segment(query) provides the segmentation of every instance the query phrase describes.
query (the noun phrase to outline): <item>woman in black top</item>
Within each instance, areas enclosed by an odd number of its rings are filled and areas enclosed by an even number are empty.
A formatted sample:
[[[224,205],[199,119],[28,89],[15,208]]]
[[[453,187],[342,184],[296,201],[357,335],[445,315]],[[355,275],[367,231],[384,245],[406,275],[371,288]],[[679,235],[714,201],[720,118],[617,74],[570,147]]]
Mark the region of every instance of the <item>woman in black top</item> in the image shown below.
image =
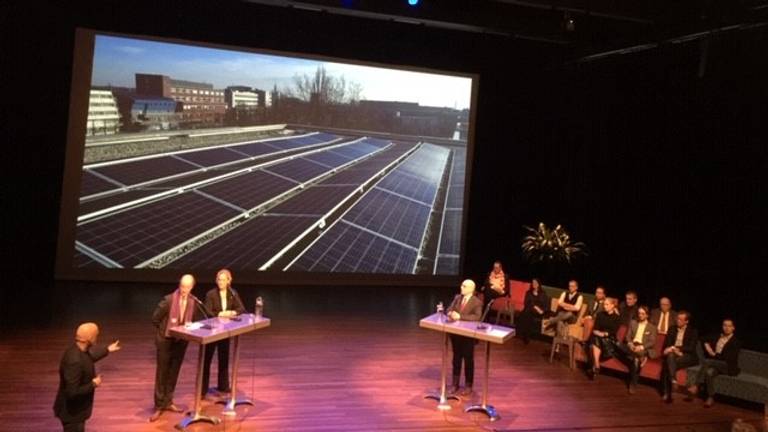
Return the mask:
[[[616,306],[617,301],[613,298],[606,298],[604,302],[604,311],[597,314],[592,332],[587,342],[586,352],[587,354],[587,373],[592,380],[599,372],[601,362],[606,360],[614,355],[616,339],[616,333],[621,324],[621,318]]]
[[[538,278],[534,278],[531,282],[531,286],[525,295],[524,302],[524,307],[518,318],[517,325],[517,333],[524,343],[528,344],[531,337],[541,332],[541,320],[545,318],[550,309],[550,300],[547,294],[541,288],[541,284]]]

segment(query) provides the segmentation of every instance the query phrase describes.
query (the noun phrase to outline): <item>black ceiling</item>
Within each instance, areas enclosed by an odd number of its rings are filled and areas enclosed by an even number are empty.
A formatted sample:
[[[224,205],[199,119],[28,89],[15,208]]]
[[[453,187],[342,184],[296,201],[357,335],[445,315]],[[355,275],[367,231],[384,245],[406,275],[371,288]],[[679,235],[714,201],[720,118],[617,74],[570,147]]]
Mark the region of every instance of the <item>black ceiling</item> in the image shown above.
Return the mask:
[[[646,0],[640,1],[610,0],[420,0],[417,6],[409,6],[405,0],[244,0],[253,3],[296,9],[309,12],[353,16],[357,18],[396,21],[431,27],[499,35],[565,51],[573,59],[586,58],[608,52],[620,52],[624,50],[637,50],[667,42],[686,41],[764,25],[768,19],[768,0]],[[572,28],[566,25],[572,19]]]

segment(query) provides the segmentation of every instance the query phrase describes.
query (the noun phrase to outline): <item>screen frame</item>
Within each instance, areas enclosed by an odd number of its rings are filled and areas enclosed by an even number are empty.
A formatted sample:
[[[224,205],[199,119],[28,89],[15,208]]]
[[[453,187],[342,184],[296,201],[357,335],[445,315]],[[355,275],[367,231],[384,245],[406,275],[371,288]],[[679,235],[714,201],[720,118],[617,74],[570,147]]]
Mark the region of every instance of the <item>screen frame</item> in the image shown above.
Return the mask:
[[[74,251],[85,141],[95,42],[97,36],[109,36],[221,49],[250,53],[284,56],[297,58],[453,76],[472,79],[466,153],[467,162],[465,175],[459,265],[459,275],[427,275],[368,273],[341,273],[243,270],[234,268],[238,282],[249,284],[319,286],[336,285],[360,285],[383,286],[387,285],[440,286],[455,285],[462,277],[466,251],[470,188],[474,153],[477,104],[480,74],[474,73],[440,70],[419,66],[372,62],[338,57],[205,42],[174,38],[111,32],[79,27],[75,29],[65,157],[62,181],[60,213],[54,276],[56,280],[134,282],[162,282],[175,281],[183,271],[176,269],[117,269],[103,268],[81,269],[74,267]],[[195,270],[199,277],[213,279],[216,269]]]

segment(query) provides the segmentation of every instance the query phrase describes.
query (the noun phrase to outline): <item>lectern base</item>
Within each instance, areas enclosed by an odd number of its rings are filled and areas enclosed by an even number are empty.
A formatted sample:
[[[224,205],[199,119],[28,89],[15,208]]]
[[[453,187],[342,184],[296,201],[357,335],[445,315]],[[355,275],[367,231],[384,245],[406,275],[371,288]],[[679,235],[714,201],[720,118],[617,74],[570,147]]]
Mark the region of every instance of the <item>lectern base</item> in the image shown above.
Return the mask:
[[[215,403],[220,404],[225,404],[225,407],[222,412],[225,415],[232,416],[236,415],[235,407],[238,405],[243,405],[245,404],[253,406],[255,405],[251,400],[247,399],[230,399],[226,400],[220,400]]]
[[[205,422],[210,423],[216,425],[220,423],[220,419],[218,417],[201,415],[203,414],[188,413],[175,427],[179,430],[183,430],[191,424],[199,422]]]
[[[494,407],[490,405],[473,405],[465,409],[465,412],[482,412],[486,414],[491,422],[497,421],[501,418]]]
[[[460,399],[457,395],[450,394],[443,397],[439,392],[432,393],[423,397],[426,399],[430,399],[435,400],[439,402],[437,408],[442,411],[446,411],[452,409],[451,405],[448,404],[448,400],[460,401]]]

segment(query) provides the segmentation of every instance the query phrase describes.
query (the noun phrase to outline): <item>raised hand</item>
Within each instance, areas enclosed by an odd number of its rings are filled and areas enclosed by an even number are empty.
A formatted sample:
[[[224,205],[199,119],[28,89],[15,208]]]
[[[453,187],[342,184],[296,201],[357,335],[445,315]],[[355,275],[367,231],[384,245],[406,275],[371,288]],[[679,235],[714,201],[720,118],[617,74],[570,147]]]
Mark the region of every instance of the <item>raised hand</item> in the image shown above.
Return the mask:
[[[120,350],[121,348],[121,346],[119,344],[119,340],[117,340],[111,344],[107,347],[108,352],[112,353]]]

